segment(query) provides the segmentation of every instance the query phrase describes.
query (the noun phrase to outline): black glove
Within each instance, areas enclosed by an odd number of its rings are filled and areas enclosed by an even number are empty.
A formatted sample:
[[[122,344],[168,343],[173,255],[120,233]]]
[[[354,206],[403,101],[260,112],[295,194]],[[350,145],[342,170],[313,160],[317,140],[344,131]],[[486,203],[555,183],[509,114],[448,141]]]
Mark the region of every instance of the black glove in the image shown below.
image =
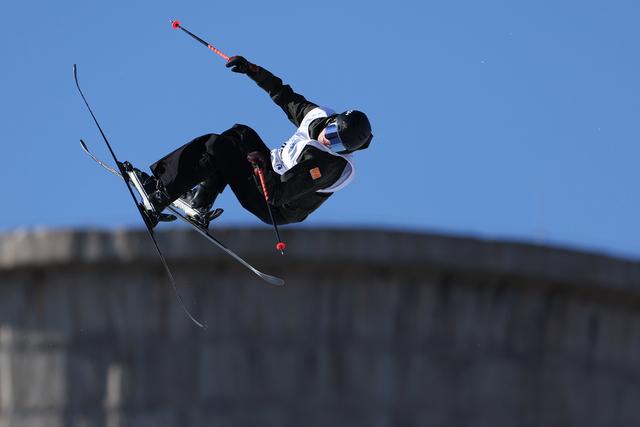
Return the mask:
[[[264,154],[258,151],[254,151],[249,153],[248,152],[247,159],[252,165],[257,166],[264,170],[267,162]]]
[[[238,73],[246,74],[250,76],[256,74],[259,70],[259,66],[251,63],[242,56],[232,56],[226,64],[226,68],[231,68],[231,71]]]

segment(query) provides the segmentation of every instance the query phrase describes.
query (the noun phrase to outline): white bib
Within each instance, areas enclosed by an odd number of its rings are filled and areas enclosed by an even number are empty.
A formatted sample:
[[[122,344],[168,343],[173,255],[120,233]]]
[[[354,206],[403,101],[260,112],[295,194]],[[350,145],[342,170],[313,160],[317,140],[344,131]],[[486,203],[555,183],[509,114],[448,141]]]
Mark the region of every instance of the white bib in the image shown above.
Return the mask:
[[[281,147],[271,150],[271,162],[274,171],[281,175],[283,174],[298,164],[301,154],[307,146],[312,146],[328,153],[332,155],[340,157],[346,160],[347,164],[338,180],[330,186],[316,191],[325,193],[334,192],[343,188],[351,182],[355,176],[355,166],[352,154],[341,154],[335,153],[309,136],[309,126],[312,121],[319,118],[327,117],[335,113],[332,109],[316,107],[306,114],[299,127],[291,138],[284,143]]]

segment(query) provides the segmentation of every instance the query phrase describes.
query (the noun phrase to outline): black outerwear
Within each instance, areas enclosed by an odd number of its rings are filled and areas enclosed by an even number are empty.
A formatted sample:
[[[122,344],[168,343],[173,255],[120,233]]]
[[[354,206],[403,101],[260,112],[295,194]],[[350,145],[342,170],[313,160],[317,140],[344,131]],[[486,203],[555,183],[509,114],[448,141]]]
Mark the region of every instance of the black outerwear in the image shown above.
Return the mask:
[[[252,166],[247,160],[247,154],[254,151],[260,151],[266,159],[270,159],[270,151],[255,131],[246,125],[237,124],[220,134],[207,134],[196,138],[151,165],[152,172],[163,184],[170,200],[174,200],[204,180],[215,190],[214,194],[221,193],[228,184],[242,206],[266,223],[271,223],[262,191],[255,185]],[[307,147],[301,154],[298,164],[281,176],[273,171],[269,162],[265,167],[265,176],[275,221],[279,224],[301,222],[333,193],[320,193],[316,191],[328,187],[338,180],[347,164],[346,160],[313,147]],[[318,106],[293,91],[289,85],[284,85],[281,79],[261,67],[258,72],[249,76],[270,95],[273,101],[284,110],[291,122],[298,127],[307,113]],[[316,139],[330,118],[316,119],[309,126],[310,136]],[[316,174],[311,171],[321,172]]]

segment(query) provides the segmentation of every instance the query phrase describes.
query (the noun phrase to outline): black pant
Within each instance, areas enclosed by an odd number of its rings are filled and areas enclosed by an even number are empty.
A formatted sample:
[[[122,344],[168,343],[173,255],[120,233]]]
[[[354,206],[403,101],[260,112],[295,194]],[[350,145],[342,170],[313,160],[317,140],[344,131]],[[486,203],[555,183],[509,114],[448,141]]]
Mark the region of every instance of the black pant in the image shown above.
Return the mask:
[[[263,152],[265,158],[270,159],[270,151],[255,131],[248,126],[237,124],[221,134],[207,134],[196,138],[151,165],[151,169],[156,178],[162,182],[170,199],[175,200],[201,182],[208,181],[208,185],[215,189],[215,195],[221,193],[228,184],[242,206],[267,224],[271,222],[264,197],[254,180],[253,169],[246,157],[248,153],[255,151]],[[288,223],[277,209],[271,207],[276,224]]]

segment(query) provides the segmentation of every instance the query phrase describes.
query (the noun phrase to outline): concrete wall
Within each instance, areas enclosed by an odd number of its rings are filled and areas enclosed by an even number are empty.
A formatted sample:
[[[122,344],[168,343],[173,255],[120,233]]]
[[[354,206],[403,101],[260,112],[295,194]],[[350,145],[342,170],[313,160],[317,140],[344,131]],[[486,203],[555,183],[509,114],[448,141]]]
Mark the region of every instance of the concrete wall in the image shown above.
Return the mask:
[[[263,271],[286,279],[286,288],[270,287],[191,231],[175,230],[160,235],[186,303],[209,325],[205,331],[192,326],[179,307],[146,235],[137,231],[97,231],[17,232],[0,236],[0,427],[237,426],[408,426],[639,426],[640,418],[640,263],[594,255],[541,247],[433,235],[364,230],[283,229],[290,250],[284,258],[276,254],[271,230],[234,229],[218,231],[218,236]]]

